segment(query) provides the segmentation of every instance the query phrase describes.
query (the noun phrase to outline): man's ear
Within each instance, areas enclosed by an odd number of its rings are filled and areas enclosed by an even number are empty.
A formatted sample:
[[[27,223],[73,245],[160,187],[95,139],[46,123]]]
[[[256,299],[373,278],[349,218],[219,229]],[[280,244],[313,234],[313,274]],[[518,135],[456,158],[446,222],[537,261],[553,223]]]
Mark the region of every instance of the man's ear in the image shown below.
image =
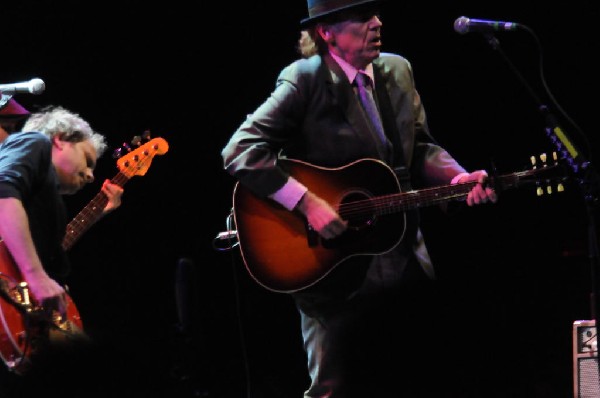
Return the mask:
[[[53,146],[54,146],[61,151],[64,145],[65,141],[61,140],[61,138],[59,134],[57,134],[53,136],[51,138]]]
[[[332,38],[332,34],[329,27],[325,25],[318,25],[317,28],[317,32],[325,42],[330,43],[330,42]]]

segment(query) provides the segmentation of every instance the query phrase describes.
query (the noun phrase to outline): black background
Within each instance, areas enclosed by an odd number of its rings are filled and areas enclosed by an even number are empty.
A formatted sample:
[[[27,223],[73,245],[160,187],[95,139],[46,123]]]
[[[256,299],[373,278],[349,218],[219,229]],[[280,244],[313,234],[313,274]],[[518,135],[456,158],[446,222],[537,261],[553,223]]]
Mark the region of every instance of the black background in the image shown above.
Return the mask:
[[[107,136],[111,150],[98,163],[97,181],[66,201],[74,216],[98,192],[102,180],[118,173],[110,152],[147,130],[169,142],[169,152],[154,158],[146,175],[133,177],[126,186],[122,207],[92,228],[70,252],[74,266],[69,287],[89,333],[104,345],[101,357],[83,361],[77,367],[98,375],[98,384],[110,387],[117,379],[129,396],[198,396],[205,387],[213,396],[298,397],[307,385],[297,314],[289,297],[260,287],[247,273],[236,252],[214,248],[214,237],[227,228],[234,180],[223,171],[220,150],[244,118],[272,91],[278,70],[295,59],[300,20],[307,15],[303,0],[280,2],[118,2],[30,1],[4,3],[2,13],[2,84],[43,78],[47,90],[39,96],[20,94],[15,98],[32,112],[46,105],[61,105],[82,115],[96,130]],[[477,1],[388,3],[383,11],[383,50],[402,54],[411,61],[433,134],[467,169],[485,169],[508,173],[528,168],[530,156],[554,150],[538,105],[548,104],[568,136],[587,157],[597,151],[598,29],[600,8],[595,0],[579,0],[554,4],[536,0],[523,3]],[[448,370],[456,382],[447,396],[569,397],[572,393],[572,321],[592,318],[589,295],[593,287],[588,254],[586,205],[575,178],[570,180],[564,193],[537,197],[533,186],[502,192],[499,204],[467,209],[448,217],[435,208],[423,209],[424,228],[443,294],[444,318],[421,327],[439,329],[440,341],[421,344],[439,344],[444,355],[455,355],[456,367]],[[460,16],[518,22],[532,29],[496,33],[500,48],[495,50],[480,33],[458,34],[453,29],[454,20]],[[178,284],[177,271],[192,272]],[[177,292],[191,296],[178,303]]]

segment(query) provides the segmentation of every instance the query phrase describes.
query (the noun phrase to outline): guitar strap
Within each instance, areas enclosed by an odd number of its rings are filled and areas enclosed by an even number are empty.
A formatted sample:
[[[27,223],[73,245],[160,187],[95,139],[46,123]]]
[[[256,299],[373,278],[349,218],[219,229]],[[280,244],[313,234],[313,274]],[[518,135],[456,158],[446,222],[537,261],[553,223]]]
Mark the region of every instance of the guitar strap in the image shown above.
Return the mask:
[[[394,118],[393,110],[386,86],[385,80],[378,67],[374,65],[374,72],[376,93],[385,132],[388,138],[392,143],[394,150],[392,155],[393,157],[391,164],[395,173],[398,178],[403,191],[407,191],[411,189],[410,176],[404,157],[403,148],[400,134],[397,128]]]

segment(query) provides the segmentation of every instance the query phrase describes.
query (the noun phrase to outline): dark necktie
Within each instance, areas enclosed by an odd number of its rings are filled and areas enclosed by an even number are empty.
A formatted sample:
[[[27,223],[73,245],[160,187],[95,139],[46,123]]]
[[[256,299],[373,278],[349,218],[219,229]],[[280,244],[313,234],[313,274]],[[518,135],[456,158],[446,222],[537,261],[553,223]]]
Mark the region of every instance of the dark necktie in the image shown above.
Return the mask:
[[[372,92],[369,88],[370,82],[370,78],[363,73],[358,72],[355,79],[358,89],[358,97],[366,113],[370,120],[373,127],[377,133],[382,143],[387,143],[387,139],[385,135],[380,116]]]

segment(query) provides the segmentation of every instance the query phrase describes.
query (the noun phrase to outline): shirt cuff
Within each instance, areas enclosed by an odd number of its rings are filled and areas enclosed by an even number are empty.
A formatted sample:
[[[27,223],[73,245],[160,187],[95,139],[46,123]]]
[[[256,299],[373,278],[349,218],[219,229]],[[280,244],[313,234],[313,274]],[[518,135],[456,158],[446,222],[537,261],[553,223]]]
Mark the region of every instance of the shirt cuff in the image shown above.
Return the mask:
[[[302,184],[296,180],[292,177],[289,177],[288,180],[284,186],[274,193],[268,196],[283,206],[290,211],[294,209],[305,193],[308,189]]]
[[[451,181],[452,186],[453,185],[458,183],[461,178],[469,175],[471,173],[462,172],[464,173],[460,173],[454,177]]]

